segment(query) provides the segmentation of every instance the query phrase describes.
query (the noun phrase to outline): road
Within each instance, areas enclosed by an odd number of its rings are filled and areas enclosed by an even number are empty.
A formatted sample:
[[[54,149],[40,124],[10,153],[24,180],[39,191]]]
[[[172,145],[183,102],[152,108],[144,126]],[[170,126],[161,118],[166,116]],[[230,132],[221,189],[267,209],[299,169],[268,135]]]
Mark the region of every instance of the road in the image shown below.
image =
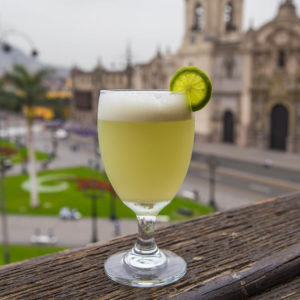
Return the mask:
[[[265,176],[265,177],[288,181],[300,184],[300,170],[295,170],[293,169],[280,167],[275,165],[268,168],[262,165],[264,164],[251,161],[248,161],[226,157],[221,155],[215,155],[217,158],[219,166],[229,169],[234,170],[244,170],[247,174],[256,176],[257,175]],[[192,161],[201,162],[205,164],[209,155],[210,154],[204,153],[194,152],[192,157]],[[300,158],[298,163],[300,164]]]
[[[296,184],[271,178],[256,175],[254,176],[245,172],[232,170],[227,168],[219,167],[216,171],[216,180],[215,199],[217,203],[218,209],[222,211],[247,205],[260,200],[290,193],[300,190],[300,186]],[[188,191],[198,191],[200,197],[200,201],[208,204],[210,196],[209,187],[209,175],[208,165],[192,161],[186,179],[180,191],[181,195]]]

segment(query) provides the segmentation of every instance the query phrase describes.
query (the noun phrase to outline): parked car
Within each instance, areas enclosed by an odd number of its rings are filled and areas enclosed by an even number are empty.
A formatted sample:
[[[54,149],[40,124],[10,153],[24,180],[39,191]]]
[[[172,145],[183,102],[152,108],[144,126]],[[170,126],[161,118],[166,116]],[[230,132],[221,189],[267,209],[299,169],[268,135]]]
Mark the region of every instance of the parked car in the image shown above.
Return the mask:
[[[67,132],[65,129],[59,128],[61,129],[56,130],[55,134],[54,135],[55,138],[58,139],[63,140],[68,138],[69,136],[68,130]]]

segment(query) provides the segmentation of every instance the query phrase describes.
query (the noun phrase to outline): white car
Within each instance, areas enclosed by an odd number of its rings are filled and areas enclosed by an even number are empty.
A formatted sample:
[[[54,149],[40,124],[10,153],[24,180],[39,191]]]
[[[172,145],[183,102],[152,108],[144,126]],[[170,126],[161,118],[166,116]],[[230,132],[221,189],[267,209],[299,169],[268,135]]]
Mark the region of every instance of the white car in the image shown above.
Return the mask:
[[[57,139],[62,139],[60,140],[67,139],[69,135],[69,133],[64,129],[59,129],[55,132],[54,137]]]

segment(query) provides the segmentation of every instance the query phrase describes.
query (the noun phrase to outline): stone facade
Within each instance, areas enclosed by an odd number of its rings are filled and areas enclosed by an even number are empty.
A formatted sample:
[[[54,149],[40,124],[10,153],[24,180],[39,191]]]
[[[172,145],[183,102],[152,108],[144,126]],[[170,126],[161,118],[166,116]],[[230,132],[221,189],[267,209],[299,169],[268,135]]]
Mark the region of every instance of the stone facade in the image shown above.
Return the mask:
[[[272,148],[280,150],[286,150],[289,152],[300,152],[300,133],[299,129],[300,117],[298,108],[300,101],[300,21],[296,14],[292,1],[286,1],[280,8],[276,18],[256,31],[250,31],[245,35],[244,49],[251,57],[252,62],[251,91],[251,111],[249,131],[249,143],[262,148]]]
[[[161,54],[159,50],[156,55],[150,62],[143,64],[131,65],[129,56],[126,70],[116,72],[108,71],[99,65],[93,72],[85,72],[75,69],[72,73],[74,94],[72,108],[72,119],[84,124],[95,125],[99,89],[167,89],[170,78],[177,69],[185,65],[194,65],[206,71],[213,81],[213,99],[205,109],[196,114],[196,139],[232,143],[242,146],[251,146],[296,152],[300,152],[300,20],[297,16],[293,0],[286,0],[280,6],[275,19],[256,30],[251,29],[246,33],[242,31],[243,17],[243,0],[186,0],[186,22],[185,33],[181,47],[176,54]]]
[[[71,72],[73,84],[73,96],[71,108],[71,117],[73,121],[84,126],[90,126],[95,127],[97,123],[97,112],[99,93],[100,89],[128,89],[132,88],[132,81],[133,68],[129,65],[124,71],[112,72],[106,70],[99,65],[91,72],[85,72],[75,68]]]

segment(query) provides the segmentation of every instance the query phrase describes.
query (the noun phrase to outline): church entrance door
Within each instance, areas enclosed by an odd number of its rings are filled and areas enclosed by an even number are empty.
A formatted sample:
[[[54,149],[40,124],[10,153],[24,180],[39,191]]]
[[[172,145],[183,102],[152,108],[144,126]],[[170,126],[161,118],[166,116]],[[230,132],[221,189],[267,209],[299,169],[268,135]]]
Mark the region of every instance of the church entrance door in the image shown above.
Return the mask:
[[[286,142],[288,134],[288,111],[286,107],[284,105],[278,104],[273,107],[271,114],[271,125],[270,144],[270,148],[276,150],[286,150]]]
[[[228,143],[234,143],[234,117],[232,112],[228,111],[226,111],[223,118],[223,142]]]

